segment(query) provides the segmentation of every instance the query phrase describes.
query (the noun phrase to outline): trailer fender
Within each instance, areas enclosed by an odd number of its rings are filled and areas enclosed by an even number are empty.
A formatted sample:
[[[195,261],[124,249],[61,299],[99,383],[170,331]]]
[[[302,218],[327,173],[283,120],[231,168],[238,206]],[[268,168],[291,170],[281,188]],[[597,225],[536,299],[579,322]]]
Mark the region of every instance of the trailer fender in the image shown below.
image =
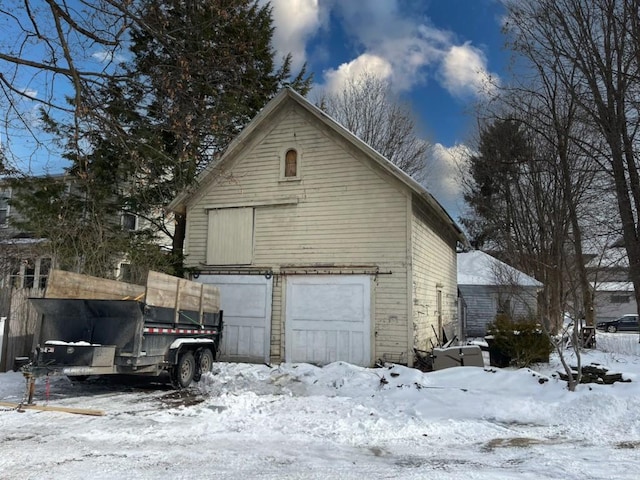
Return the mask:
[[[174,365],[177,364],[179,356],[184,350],[194,350],[198,348],[202,348],[204,346],[214,346],[216,342],[212,339],[206,338],[179,338],[174,340],[170,346],[167,359],[169,363]]]

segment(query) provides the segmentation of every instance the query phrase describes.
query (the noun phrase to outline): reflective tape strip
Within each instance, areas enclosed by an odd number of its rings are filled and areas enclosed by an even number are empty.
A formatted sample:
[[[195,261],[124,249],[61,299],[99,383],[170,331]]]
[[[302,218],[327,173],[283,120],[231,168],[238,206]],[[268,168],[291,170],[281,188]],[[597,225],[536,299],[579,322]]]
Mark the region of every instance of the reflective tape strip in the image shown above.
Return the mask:
[[[169,334],[192,335],[197,334],[214,335],[218,333],[217,330],[209,330],[187,329],[158,328],[154,327],[146,327],[143,329],[143,333],[154,334]]]

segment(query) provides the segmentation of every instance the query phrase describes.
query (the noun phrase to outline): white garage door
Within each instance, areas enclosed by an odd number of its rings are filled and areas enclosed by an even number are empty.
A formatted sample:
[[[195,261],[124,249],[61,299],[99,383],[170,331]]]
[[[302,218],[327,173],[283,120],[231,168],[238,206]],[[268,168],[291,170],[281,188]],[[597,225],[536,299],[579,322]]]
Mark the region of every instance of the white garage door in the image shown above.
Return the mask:
[[[357,365],[370,366],[370,278],[365,276],[290,276],[286,278],[285,358],[287,362],[306,362],[322,365],[341,360]]]
[[[224,322],[223,337],[220,354],[220,359],[227,361],[269,363],[270,356],[271,305],[272,301],[272,278],[267,279],[262,275],[201,275],[197,281],[218,286],[220,290],[220,299]]]

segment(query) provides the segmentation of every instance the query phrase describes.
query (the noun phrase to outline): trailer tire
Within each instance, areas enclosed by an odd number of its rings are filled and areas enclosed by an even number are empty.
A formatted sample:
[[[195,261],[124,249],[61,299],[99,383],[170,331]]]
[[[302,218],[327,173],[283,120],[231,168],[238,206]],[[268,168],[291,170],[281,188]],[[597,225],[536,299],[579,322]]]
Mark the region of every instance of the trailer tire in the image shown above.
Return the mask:
[[[201,378],[202,374],[211,372],[213,366],[214,358],[213,354],[210,349],[204,348],[198,352],[196,359],[197,361],[197,368],[196,373],[194,377],[194,381],[199,382]]]
[[[185,351],[180,355],[177,363],[172,370],[171,379],[172,383],[175,388],[187,388],[193,381],[196,371],[196,362],[193,353],[189,351]]]

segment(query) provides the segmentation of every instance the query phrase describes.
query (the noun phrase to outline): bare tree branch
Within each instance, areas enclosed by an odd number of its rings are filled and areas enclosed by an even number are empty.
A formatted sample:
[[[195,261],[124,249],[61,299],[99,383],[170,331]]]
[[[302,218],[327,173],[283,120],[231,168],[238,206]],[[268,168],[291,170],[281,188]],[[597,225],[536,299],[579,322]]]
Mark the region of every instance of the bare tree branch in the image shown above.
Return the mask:
[[[423,181],[428,174],[428,155],[431,144],[418,136],[414,115],[409,107],[391,93],[389,82],[370,73],[366,72],[357,77],[350,79],[338,93],[326,93],[318,102],[319,106],[351,132],[410,175],[422,174]]]

